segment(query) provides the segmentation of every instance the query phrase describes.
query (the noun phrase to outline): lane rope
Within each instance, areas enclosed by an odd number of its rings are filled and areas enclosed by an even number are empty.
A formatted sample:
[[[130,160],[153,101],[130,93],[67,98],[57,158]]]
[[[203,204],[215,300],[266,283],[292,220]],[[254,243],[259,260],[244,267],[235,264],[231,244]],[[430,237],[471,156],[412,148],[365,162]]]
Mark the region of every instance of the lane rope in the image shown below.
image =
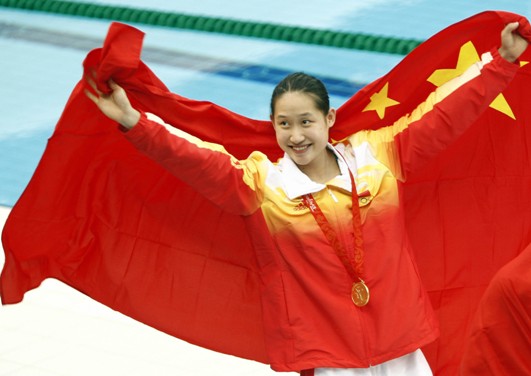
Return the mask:
[[[306,44],[402,55],[406,55],[421,43],[421,40],[337,31],[240,20],[187,14],[112,5],[106,5],[84,2],[52,0],[0,0],[0,7],[72,16],[116,21],[154,26],[214,33],[237,36]]]

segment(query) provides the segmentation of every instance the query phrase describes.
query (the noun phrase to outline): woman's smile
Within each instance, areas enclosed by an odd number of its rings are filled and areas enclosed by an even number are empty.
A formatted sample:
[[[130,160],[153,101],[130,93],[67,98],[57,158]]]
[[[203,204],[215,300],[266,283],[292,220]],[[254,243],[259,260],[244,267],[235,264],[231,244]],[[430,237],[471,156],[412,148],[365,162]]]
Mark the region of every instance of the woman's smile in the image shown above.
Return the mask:
[[[292,145],[291,147],[295,152],[297,154],[302,154],[306,152],[307,150],[311,145],[312,144],[308,144],[304,145],[296,145],[298,146]]]

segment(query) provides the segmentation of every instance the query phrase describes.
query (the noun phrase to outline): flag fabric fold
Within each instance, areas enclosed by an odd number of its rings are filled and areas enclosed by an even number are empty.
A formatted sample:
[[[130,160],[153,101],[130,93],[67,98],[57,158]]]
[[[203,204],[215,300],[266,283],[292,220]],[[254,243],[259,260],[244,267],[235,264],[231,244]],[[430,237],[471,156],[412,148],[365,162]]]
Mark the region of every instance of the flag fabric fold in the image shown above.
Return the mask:
[[[260,305],[260,275],[248,231],[241,217],[224,212],[137,151],[126,141],[116,123],[107,119],[84,94],[85,80],[81,80],[75,87],[31,181],[8,217],[2,236],[6,259],[0,281],[0,291],[4,305],[22,301],[25,292],[38,286],[45,278],[56,278],[116,310],[174,336],[214,350],[267,363]],[[483,293],[496,271],[517,256],[531,241],[531,133],[528,89],[531,83],[531,53],[528,49],[520,59],[520,68],[513,82],[462,138],[412,176],[401,188],[408,229],[421,275],[440,321],[441,339],[423,349],[436,375],[455,375],[471,321]],[[331,137],[337,141],[361,129],[375,129],[390,124],[417,106],[436,86],[458,73],[462,65],[470,65],[480,54],[500,45],[500,32],[505,24],[518,19],[521,34],[531,41],[531,29],[526,19],[512,13],[491,11],[479,14],[449,27],[419,46],[390,72],[364,88],[338,109]],[[219,143],[239,159],[258,149],[274,160],[281,155],[269,122],[244,117],[211,103],[191,100],[172,93],[140,59],[143,33],[126,25],[113,23],[102,48],[91,51],[84,62],[86,76],[96,72],[98,88],[108,92],[107,80],[112,78],[126,89],[135,108],[157,114],[166,122],[204,140]],[[392,100],[374,104],[376,92]]]
[[[472,328],[470,336],[467,340],[459,375],[479,375],[483,376],[494,375],[527,375],[531,374],[531,311],[531,275],[530,271],[531,259],[531,244],[516,257],[500,269],[494,276],[480,302],[478,310],[472,322]]]

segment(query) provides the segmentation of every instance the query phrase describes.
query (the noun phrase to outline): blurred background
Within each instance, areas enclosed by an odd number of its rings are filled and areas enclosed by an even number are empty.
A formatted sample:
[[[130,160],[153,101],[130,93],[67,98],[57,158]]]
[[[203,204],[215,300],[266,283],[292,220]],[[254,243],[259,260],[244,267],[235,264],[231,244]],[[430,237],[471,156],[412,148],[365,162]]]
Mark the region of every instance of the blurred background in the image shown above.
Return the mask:
[[[302,71],[321,77],[330,89],[332,105],[338,108],[357,90],[392,69],[403,57],[405,48],[393,49],[389,45],[412,46],[450,25],[485,10],[504,10],[531,17],[531,2],[518,0],[445,1],[409,0],[318,1],[314,0],[253,0],[224,2],[211,0],[156,0],[100,1],[0,0],[0,136],[0,227],[31,178],[72,89],[82,76],[81,64],[87,53],[102,44],[113,15],[123,15],[125,6],[136,15],[155,10],[190,20],[218,20],[241,21],[243,25],[269,24],[279,29],[297,27],[299,31],[317,30],[361,36],[372,41],[395,41],[384,48],[374,48],[366,43],[348,47],[309,44],[309,38],[296,42],[273,40],[268,33],[256,33],[255,37],[240,36],[221,28],[215,32],[200,31],[199,22],[189,22],[187,29],[157,25],[146,16],[129,23],[146,32],[143,59],[171,90],[189,98],[211,101],[244,115],[260,119],[268,119],[270,96],[274,86],[282,77],[294,71]],[[0,307],[0,375],[210,375],[273,375],[268,366],[208,351],[186,343],[141,324],[107,308],[55,280],[47,280],[40,288],[28,293],[21,304]],[[67,2],[71,13],[75,3],[91,3],[86,12],[65,15]],[[94,10],[106,5],[105,19],[94,17]],[[5,259],[0,252],[0,268]]]

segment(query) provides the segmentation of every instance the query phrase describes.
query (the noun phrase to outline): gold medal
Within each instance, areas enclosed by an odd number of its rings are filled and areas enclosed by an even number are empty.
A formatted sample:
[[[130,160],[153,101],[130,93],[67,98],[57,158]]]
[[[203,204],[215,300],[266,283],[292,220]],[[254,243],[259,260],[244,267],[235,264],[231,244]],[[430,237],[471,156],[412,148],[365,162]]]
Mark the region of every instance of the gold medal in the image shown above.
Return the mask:
[[[352,285],[351,296],[353,302],[356,306],[360,307],[364,306],[369,302],[370,294],[369,290],[367,286],[364,282],[364,281],[360,279],[360,281],[355,283]]]

